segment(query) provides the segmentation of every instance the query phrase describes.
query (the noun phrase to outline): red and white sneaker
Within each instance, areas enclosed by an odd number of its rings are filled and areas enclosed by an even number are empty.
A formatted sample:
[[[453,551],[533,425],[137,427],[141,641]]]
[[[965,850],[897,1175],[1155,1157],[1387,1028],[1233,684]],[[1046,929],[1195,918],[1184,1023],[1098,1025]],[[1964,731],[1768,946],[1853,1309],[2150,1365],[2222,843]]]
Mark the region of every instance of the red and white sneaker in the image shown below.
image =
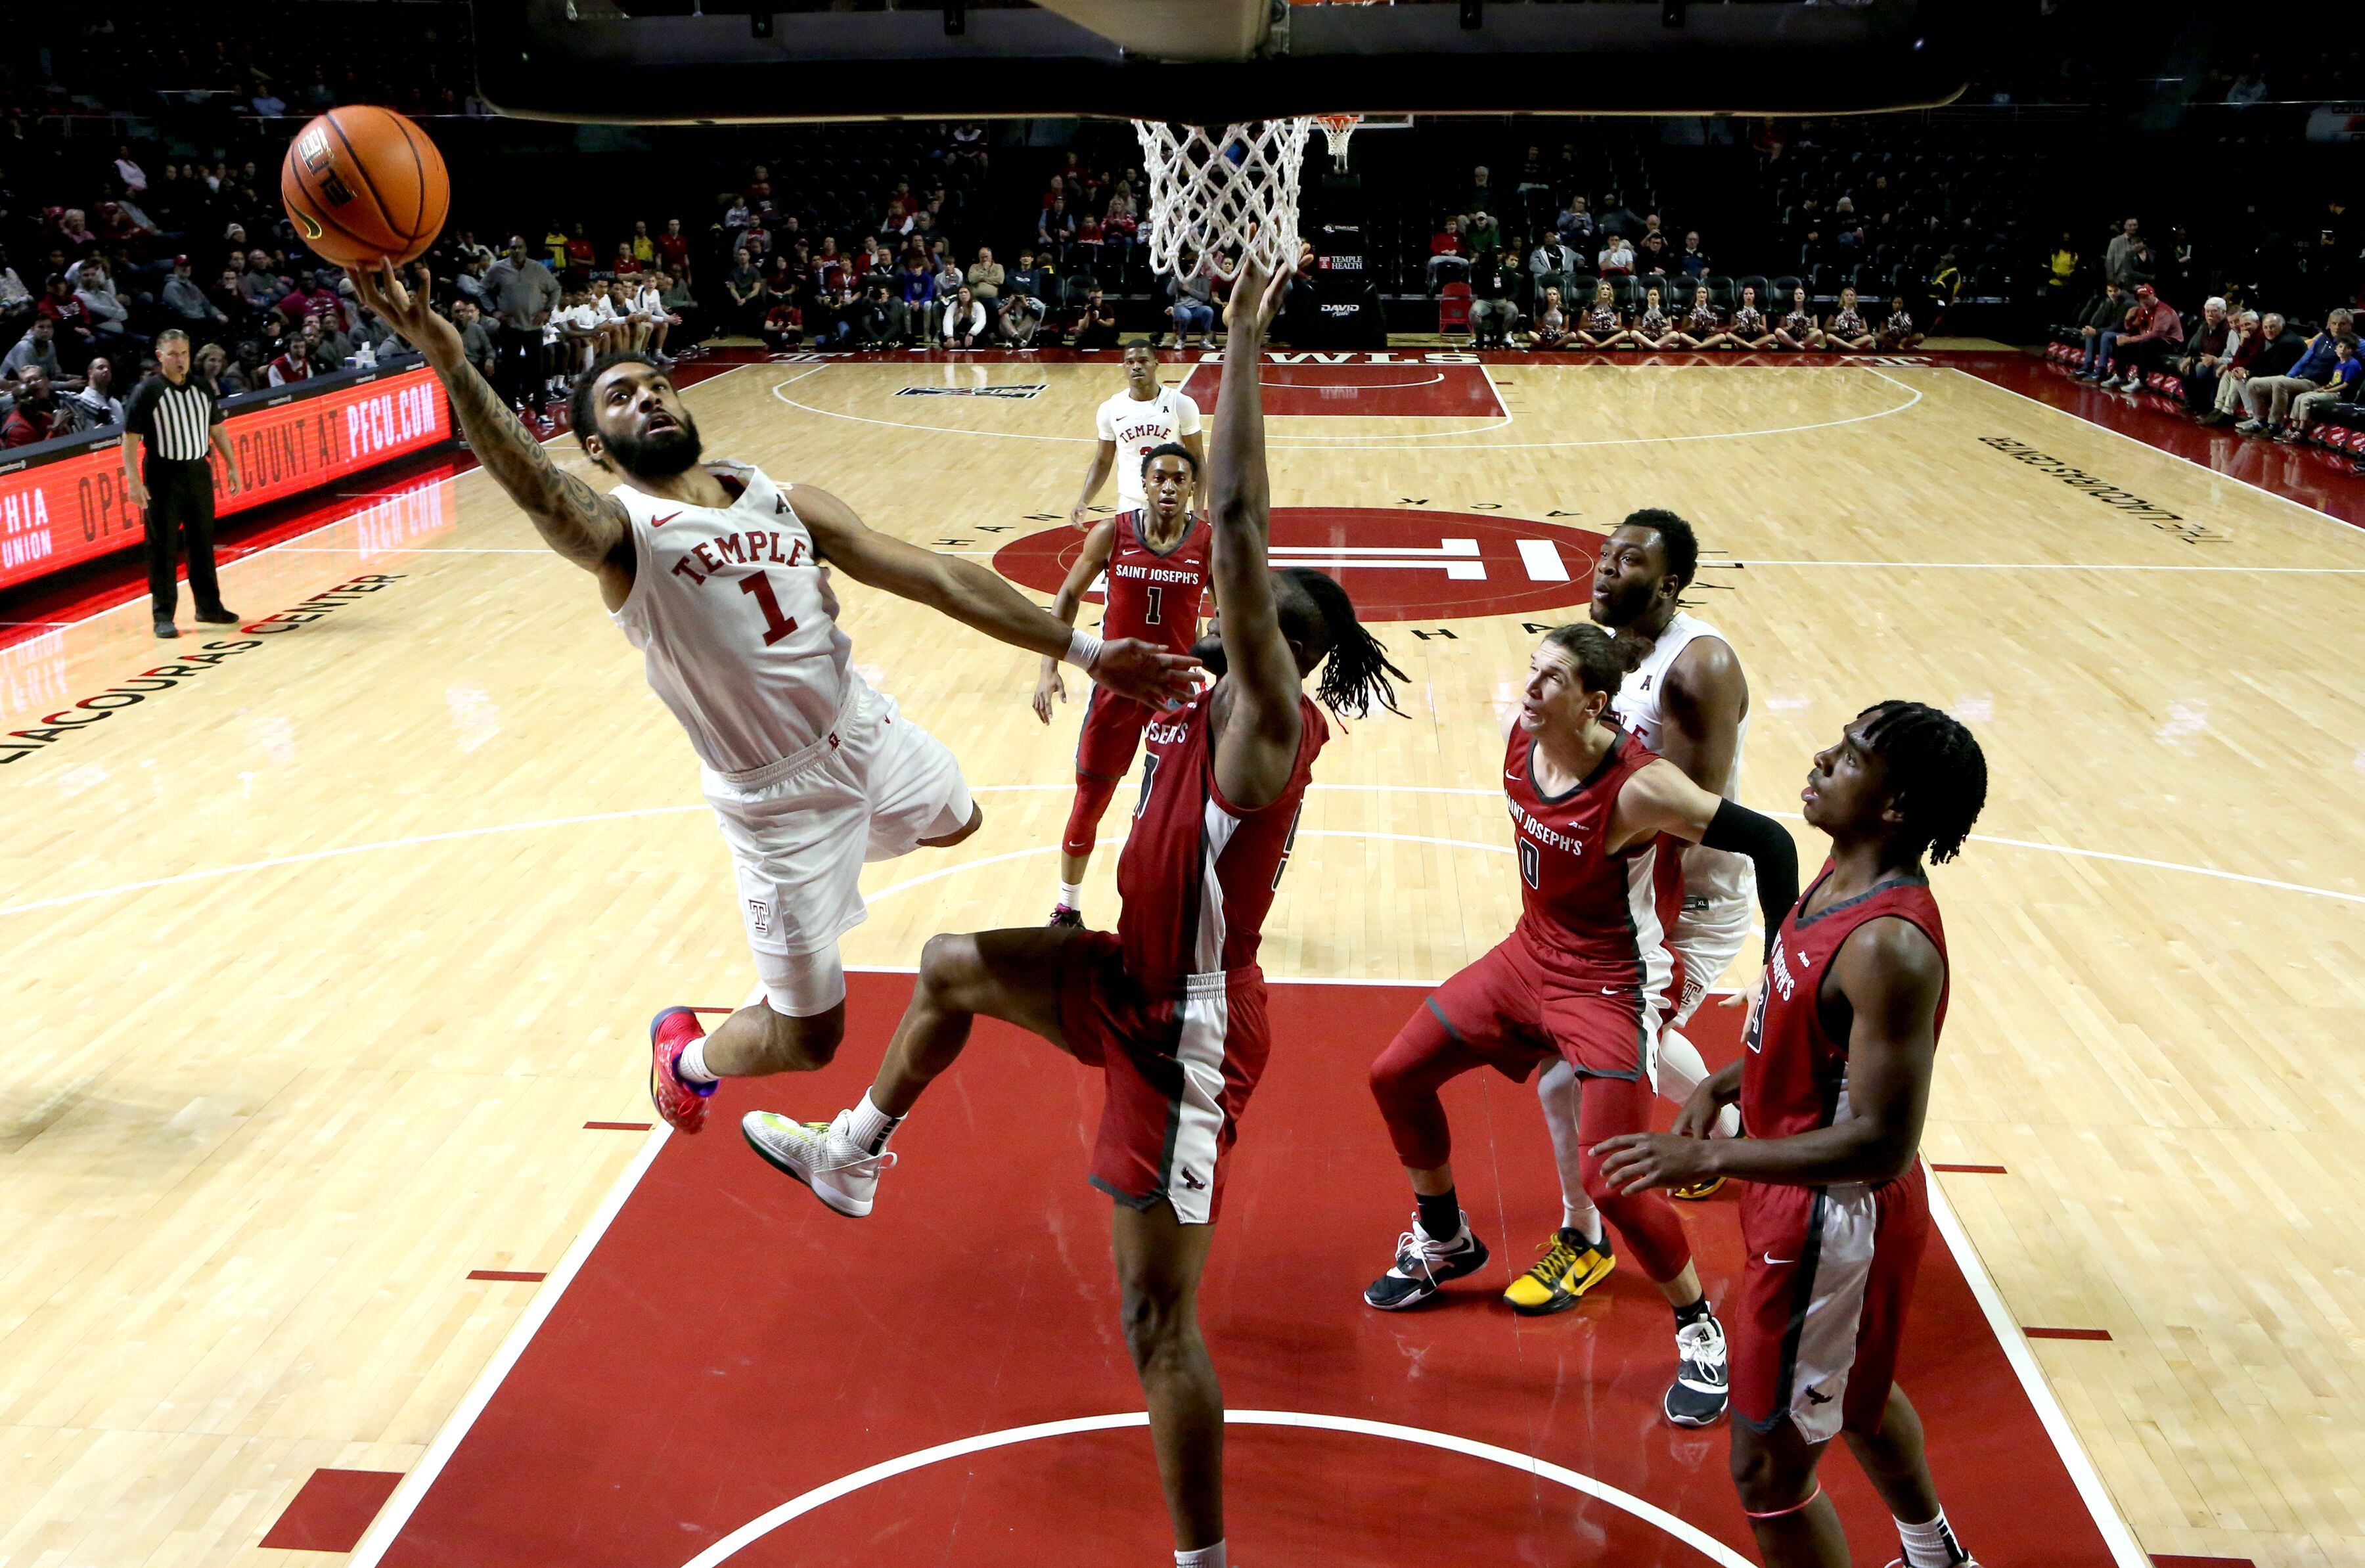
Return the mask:
[[[695,1134],[703,1127],[707,1099],[712,1095],[718,1084],[694,1084],[681,1078],[678,1070],[678,1057],[689,1045],[703,1036],[703,1029],[690,1008],[679,1005],[660,1011],[651,1022],[652,1058],[650,1095],[656,1111],[670,1126],[684,1134]]]

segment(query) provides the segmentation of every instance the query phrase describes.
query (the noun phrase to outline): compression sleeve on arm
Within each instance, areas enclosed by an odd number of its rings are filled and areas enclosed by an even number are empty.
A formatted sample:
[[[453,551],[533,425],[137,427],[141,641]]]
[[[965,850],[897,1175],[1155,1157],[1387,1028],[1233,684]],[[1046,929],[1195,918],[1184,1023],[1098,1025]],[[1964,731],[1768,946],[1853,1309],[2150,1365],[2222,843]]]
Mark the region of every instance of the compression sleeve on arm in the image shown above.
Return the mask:
[[[1721,802],[1700,843],[1706,847],[1744,855],[1753,861],[1764,926],[1769,943],[1799,897],[1799,870],[1796,846],[1788,830],[1777,821],[1728,800]]]

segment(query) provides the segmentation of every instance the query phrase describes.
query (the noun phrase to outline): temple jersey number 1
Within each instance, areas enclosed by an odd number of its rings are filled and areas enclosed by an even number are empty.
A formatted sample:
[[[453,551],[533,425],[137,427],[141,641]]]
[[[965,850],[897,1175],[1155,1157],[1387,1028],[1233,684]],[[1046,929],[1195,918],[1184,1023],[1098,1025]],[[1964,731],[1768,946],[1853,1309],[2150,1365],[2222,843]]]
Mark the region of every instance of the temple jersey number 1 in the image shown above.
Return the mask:
[[[739,578],[739,589],[755,597],[765,618],[766,627],[763,642],[768,648],[796,632],[797,623],[793,618],[784,616],[766,573],[755,572]]]

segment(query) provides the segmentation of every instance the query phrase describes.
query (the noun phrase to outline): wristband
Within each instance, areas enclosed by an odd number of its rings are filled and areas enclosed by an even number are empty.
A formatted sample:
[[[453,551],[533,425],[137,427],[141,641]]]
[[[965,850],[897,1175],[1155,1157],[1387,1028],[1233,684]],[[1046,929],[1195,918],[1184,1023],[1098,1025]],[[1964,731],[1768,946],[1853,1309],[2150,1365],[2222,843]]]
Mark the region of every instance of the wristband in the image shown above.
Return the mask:
[[[1088,672],[1104,645],[1104,639],[1097,634],[1077,628],[1072,633],[1064,658],[1069,662]]]

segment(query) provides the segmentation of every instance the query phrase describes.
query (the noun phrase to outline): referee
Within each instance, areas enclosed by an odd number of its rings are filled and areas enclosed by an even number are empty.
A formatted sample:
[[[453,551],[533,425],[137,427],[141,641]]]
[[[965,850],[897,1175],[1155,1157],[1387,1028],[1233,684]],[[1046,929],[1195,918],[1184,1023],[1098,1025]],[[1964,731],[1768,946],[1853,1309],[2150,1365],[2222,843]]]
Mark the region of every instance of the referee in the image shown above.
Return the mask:
[[[197,622],[212,624],[236,623],[241,618],[220,604],[213,548],[214,486],[208,448],[223,456],[225,494],[235,495],[240,489],[239,465],[226,435],[221,409],[211,386],[190,374],[191,347],[186,333],[174,328],[160,333],[153,347],[161,375],[142,382],[126,401],[122,448],[129,496],[146,514],[146,550],[156,637],[176,638],[176,548],[185,532],[189,583]]]

